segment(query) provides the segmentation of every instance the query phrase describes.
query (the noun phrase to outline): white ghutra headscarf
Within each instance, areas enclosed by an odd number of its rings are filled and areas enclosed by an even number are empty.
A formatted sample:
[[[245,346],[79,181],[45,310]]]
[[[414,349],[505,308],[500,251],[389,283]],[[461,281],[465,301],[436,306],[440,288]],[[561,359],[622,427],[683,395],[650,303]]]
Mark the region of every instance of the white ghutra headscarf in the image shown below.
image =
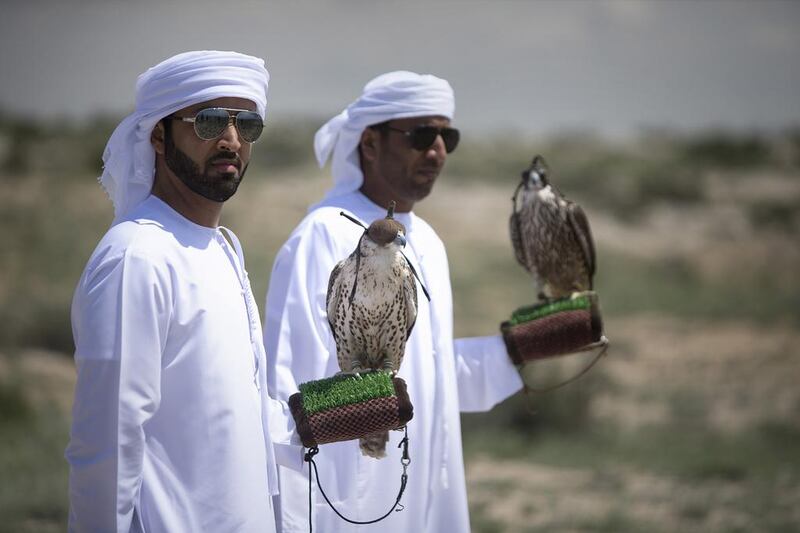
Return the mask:
[[[194,51],[176,55],[149,69],[138,77],[136,88],[136,109],[118,125],[108,141],[103,156],[104,167],[100,182],[113,202],[115,210],[115,222],[121,219],[149,195],[152,188],[155,168],[155,153],[150,141],[152,130],[159,120],[183,108],[221,97],[240,97],[254,102],[262,119],[266,117],[267,95],[269,76],[262,59],[234,52],[208,51]]]
[[[360,166],[358,147],[362,133],[368,126],[395,119],[425,116],[444,116],[452,121],[455,107],[453,90],[446,80],[430,75],[422,75],[406,71],[395,71],[376,77],[365,85],[362,95],[341,113],[327,122],[315,133],[314,148],[319,167],[323,167],[332,154],[332,173],[334,186],[326,195],[332,197],[351,192],[360,188],[363,182],[363,176]]]

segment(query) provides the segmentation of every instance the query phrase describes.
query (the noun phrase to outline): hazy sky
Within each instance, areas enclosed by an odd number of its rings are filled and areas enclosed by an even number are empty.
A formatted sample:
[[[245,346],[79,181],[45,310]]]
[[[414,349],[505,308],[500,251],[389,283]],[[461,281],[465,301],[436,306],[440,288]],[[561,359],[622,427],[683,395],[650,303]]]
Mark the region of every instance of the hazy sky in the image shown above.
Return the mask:
[[[95,111],[128,112],[132,107],[135,77],[148,67],[177,52],[193,49],[231,49],[264,57],[271,73],[270,114],[279,119],[300,113],[322,118],[335,114],[356,97],[367,80],[387,70],[406,69],[447,77],[456,90],[456,123],[471,134],[511,129],[539,135],[579,127],[614,135],[631,133],[643,126],[687,129],[721,127],[769,129],[800,123],[800,1],[634,1],[397,1],[306,1],[108,0],[0,0],[3,12],[0,18],[0,110],[81,117]]]

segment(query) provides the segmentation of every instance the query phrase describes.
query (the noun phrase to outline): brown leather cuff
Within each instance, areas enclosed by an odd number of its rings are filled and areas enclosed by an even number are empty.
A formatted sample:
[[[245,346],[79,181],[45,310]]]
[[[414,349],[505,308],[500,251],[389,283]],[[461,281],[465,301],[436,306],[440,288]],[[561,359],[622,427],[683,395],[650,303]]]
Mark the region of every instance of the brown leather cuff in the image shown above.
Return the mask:
[[[584,293],[579,301],[574,298],[519,309],[515,311],[510,320],[501,324],[501,331],[510,357],[517,366],[530,361],[563,355],[576,352],[587,346],[600,340],[603,334],[603,327],[596,293]]]
[[[378,432],[399,429],[413,418],[413,407],[408,396],[406,384],[401,378],[395,377],[390,380],[394,389],[393,394],[379,397],[372,397],[319,409],[310,409],[304,403],[303,392],[294,393],[289,399],[290,410],[295,420],[297,430],[304,447],[311,448],[323,444],[356,439]],[[336,376],[308,384],[323,383],[330,380],[352,379],[358,380],[353,376]],[[302,384],[301,392],[306,384]]]

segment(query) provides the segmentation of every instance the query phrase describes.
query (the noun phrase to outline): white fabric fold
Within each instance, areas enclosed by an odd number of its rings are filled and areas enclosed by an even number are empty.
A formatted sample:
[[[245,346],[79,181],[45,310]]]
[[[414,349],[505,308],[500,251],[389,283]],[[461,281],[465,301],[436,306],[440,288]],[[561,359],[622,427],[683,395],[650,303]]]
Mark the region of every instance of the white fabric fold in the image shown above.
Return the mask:
[[[257,112],[265,119],[266,114],[269,74],[262,59],[234,52],[212,51],[194,51],[176,55],[149,69],[138,77],[136,88],[136,109],[120,123],[110,137],[103,154],[104,169],[100,181],[113,203],[115,210],[115,224],[149,195],[152,187],[155,165],[155,154],[150,141],[151,132],[159,120],[183,108],[221,97],[238,97],[248,99],[256,104]]]
[[[455,107],[453,89],[447,81],[432,75],[422,75],[406,71],[395,71],[376,77],[365,85],[362,95],[338,115],[332,118],[316,132],[314,142],[315,155],[321,168],[332,157],[333,188],[327,193],[327,197],[339,196],[359,189],[363,181],[358,152],[358,146],[362,133],[368,126],[395,119],[423,116],[441,116],[453,120]]]

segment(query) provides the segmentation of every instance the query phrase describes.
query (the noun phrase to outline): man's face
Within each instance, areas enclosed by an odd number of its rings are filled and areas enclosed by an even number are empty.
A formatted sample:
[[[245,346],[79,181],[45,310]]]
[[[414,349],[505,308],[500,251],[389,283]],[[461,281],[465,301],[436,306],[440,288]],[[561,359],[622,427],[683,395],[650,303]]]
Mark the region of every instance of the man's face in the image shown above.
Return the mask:
[[[413,149],[408,137],[398,130],[409,131],[418,126],[427,125],[441,128],[450,125],[449,119],[436,116],[427,116],[393,120],[388,122],[388,127],[378,132],[374,154],[373,168],[377,182],[398,204],[398,210],[410,210],[414,203],[428,196],[446,161],[447,155],[442,137],[437,135],[435,142],[427,148],[421,150]]]
[[[220,137],[210,140],[202,140],[195,133],[193,124],[172,119],[164,140],[164,156],[167,167],[192,191],[210,200],[217,202],[224,202],[234,194],[243,178],[251,157],[251,144],[242,140],[233,123],[227,126]],[[176,117],[192,118],[202,109],[217,107],[248,110],[255,111],[256,105],[247,99],[228,97],[213,100],[185,108],[174,113]]]

